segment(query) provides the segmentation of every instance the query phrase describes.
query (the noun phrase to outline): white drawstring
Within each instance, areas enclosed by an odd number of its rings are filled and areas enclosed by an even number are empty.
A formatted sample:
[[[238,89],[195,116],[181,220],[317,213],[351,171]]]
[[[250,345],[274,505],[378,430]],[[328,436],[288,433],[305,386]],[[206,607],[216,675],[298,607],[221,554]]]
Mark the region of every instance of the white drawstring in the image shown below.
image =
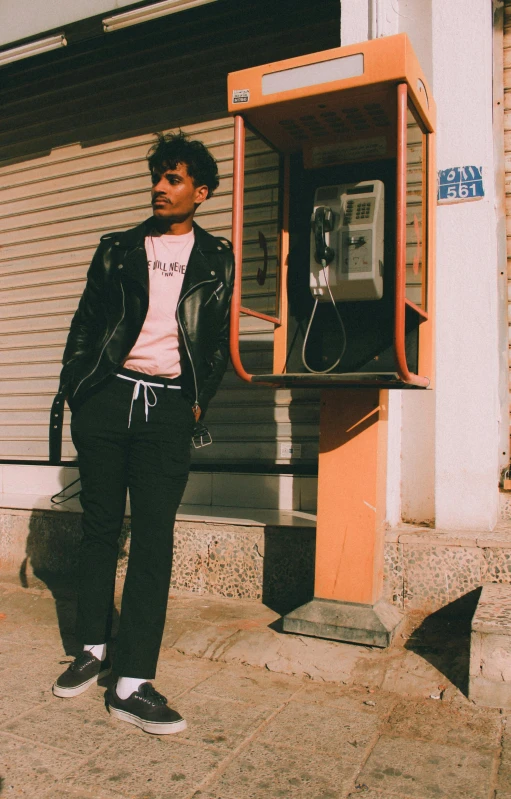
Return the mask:
[[[157,397],[151,385],[141,380],[135,382],[135,384],[131,402],[128,426],[129,428],[131,424],[132,413],[134,401],[138,398],[141,385],[144,387],[144,404],[146,423],[148,420],[148,413],[149,407],[154,407],[157,403]],[[150,404],[148,397],[148,389],[150,390],[154,398],[154,402]]]
[[[134,402],[138,399],[140,391],[140,387],[144,386],[144,406],[146,422],[148,421],[149,408],[154,407],[157,403],[157,397],[152,387],[166,388],[164,384],[158,384],[145,381],[141,379],[137,380],[126,375],[117,374],[118,377],[135,383],[131,401],[128,425],[128,429],[131,425],[133,406]],[[151,392],[154,400],[155,401],[151,403],[148,396],[148,388]],[[179,389],[181,386],[173,385],[168,385],[167,388],[172,389]]]

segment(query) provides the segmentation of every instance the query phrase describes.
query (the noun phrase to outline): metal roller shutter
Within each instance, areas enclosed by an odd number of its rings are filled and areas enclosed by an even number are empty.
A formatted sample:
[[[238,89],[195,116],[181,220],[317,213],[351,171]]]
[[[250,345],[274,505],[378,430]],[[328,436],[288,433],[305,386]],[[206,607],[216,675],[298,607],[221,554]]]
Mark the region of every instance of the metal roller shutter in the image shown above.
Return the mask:
[[[71,55],[37,59],[39,64],[1,70],[6,79],[1,95],[5,112],[0,149],[0,253],[0,460],[46,461],[48,412],[57,385],[61,356],[69,325],[84,285],[86,271],[101,234],[126,228],[150,215],[148,178],[145,155],[154,137],[146,131],[169,128],[170,120],[206,143],[220,163],[221,184],[214,197],[205,203],[197,221],[214,234],[230,236],[232,176],[232,122],[221,115],[225,105],[225,76],[229,70],[268,60],[338,45],[338,2],[331,0],[322,7],[323,24],[305,26],[295,6],[290,3],[287,29],[267,0],[247,3],[242,13],[233,2],[219,2],[182,15],[181,34],[188,37],[177,59],[164,49],[166,26],[148,24],[113,37],[87,41]],[[317,446],[317,393],[251,389],[229,371],[207,417],[216,444],[196,452],[196,467],[243,465],[262,469],[290,459],[280,457],[282,443],[301,442],[303,464],[314,465]],[[246,243],[247,278],[244,291],[252,306],[266,311],[274,301],[276,228],[278,208],[278,166],[276,156],[254,137],[247,146]],[[254,371],[267,371],[272,333],[265,323],[246,319],[243,328],[243,347],[247,364]],[[171,64],[177,85],[196,85],[194,104],[172,85],[165,94],[159,78],[141,91],[142,75],[155,64],[167,74]],[[259,230],[265,234],[270,250],[269,277],[262,290],[254,279],[262,258],[258,243]],[[66,416],[63,449],[63,460],[75,459]],[[271,35],[260,31],[254,20],[257,10],[269,14]],[[260,56],[246,45],[255,35]],[[226,45],[235,29],[237,34],[231,53]],[[84,108],[94,97],[94,110]],[[133,56],[125,55],[128,44]]]

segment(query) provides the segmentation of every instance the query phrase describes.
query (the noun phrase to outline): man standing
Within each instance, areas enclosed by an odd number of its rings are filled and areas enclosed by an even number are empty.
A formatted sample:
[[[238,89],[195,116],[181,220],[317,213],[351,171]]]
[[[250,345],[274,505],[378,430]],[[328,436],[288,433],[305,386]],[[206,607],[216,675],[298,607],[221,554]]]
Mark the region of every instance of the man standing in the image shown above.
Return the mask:
[[[72,412],[71,430],[80,468],[83,536],[79,558],[77,636],[84,650],[56,681],[52,690],[57,697],[76,697],[112,669],[118,681],[104,694],[110,713],[149,732],[163,734],[185,730],[186,722],[152,686],[164,627],[171,572],[175,516],[188,480],[191,438],[219,384],[228,362],[228,325],[233,276],[233,255],[229,243],[205,232],[192,220],[198,207],[219,186],[217,163],[202,143],[180,134],[159,135],[147,158],[152,180],[153,217],[129,231],[103,236],[88,271],[87,284],[72,322],[64,354],[58,398],[66,397]],[[127,488],[131,505],[131,544],[113,665],[106,647],[110,637],[119,534],[124,516]]]

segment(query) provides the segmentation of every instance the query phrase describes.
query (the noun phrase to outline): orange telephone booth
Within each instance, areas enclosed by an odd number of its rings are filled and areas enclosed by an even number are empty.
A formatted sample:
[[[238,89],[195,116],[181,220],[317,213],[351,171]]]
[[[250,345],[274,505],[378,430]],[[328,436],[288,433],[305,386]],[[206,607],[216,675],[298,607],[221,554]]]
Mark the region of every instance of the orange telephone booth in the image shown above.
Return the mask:
[[[435,104],[425,77],[406,35],[402,34],[264,65],[228,75],[229,111],[235,116],[233,230],[236,271],[231,323],[231,356],[237,375],[255,386],[321,387],[320,439],[315,587],[314,600],[284,617],[286,631],[386,647],[401,618],[397,609],[382,600],[386,479],[388,390],[395,388],[421,390],[433,387],[433,245],[436,184],[434,157]],[[247,128],[279,154],[281,162],[281,195],[277,260],[272,277],[277,290],[273,314],[250,307],[243,295],[245,144]],[[273,325],[273,370],[266,374],[250,374],[243,365],[240,350],[240,317],[254,316]],[[268,275],[267,245],[261,236],[263,264],[256,275],[259,285]]]

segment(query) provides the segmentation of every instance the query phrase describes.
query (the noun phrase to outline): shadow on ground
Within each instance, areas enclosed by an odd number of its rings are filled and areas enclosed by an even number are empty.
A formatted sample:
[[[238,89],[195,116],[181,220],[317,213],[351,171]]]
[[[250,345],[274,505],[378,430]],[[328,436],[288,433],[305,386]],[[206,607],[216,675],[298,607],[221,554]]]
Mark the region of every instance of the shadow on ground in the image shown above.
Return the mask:
[[[76,639],[75,632],[77,605],[77,556],[81,535],[80,514],[66,513],[65,517],[59,513],[44,519],[40,514],[35,514],[31,517],[29,531],[26,544],[26,555],[18,571],[20,584],[25,588],[29,588],[32,583],[49,589],[55,601],[56,611],[60,634],[65,654],[75,658],[82,646]],[[124,523],[119,540],[119,557],[125,556],[125,546],[128,535],[128,528]],[[119,618],[118,610],[114,605],[112,627],[112,636],[116,634]]]
[[[468,695],[471,623],[482,589],[478,587],[425,618],[412,634],[405,644],[405,648],[418,654],[437,669],[466,696]]]

